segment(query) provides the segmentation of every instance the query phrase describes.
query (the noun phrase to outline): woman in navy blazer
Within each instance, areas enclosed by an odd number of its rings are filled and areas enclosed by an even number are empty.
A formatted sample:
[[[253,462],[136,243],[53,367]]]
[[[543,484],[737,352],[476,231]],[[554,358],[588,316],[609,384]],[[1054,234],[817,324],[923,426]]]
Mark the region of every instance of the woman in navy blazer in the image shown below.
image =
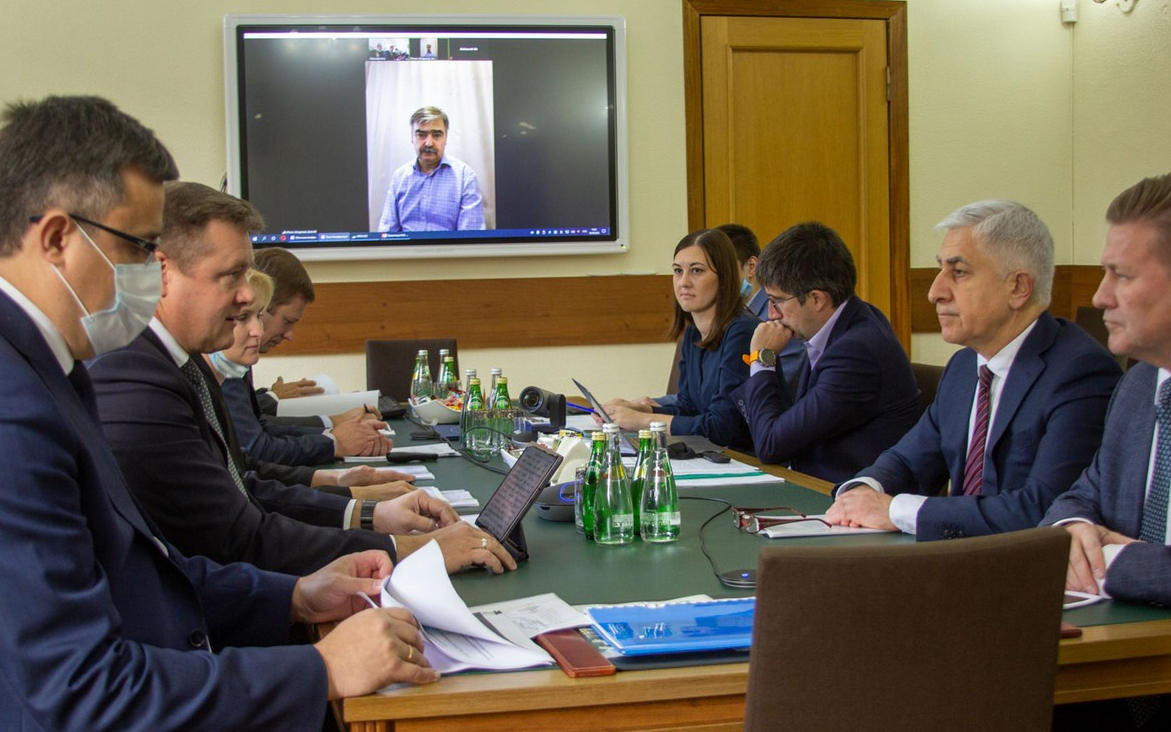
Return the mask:
[[[660,404],[646,397],[634,401],[614,400],[605,405],[607,413],[625,430],[645,428],[652,421],[667,421],[669,433],[675,435],[701,435],[719,445],[746,448],[752,445],[747,426],[730,397],[732,391],[748,378],[748,368],[743,359],[758,321],[745,313],[740,293],[740,269],[733,245],[725,233],[717,229],[705,229],[688,234],[676,245],[673,264],[673,284],[676,303],[670,336],[675,339],[682,337],[678,392],[674,404]]]

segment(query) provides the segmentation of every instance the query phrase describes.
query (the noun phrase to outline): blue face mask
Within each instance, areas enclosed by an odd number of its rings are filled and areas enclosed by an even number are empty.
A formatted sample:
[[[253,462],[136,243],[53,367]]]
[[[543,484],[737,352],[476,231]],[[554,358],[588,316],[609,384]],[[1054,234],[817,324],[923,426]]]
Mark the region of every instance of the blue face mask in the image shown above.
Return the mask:
[[[86,308],[72,287],[58,269],[54,269],[85,315],[79,319],[97,356],[123,347],[131,342],[143,331],[153,315],[162,291],[160,262],[152,257],[146,264],[113,264],[80,226],[78,230],[86,241],[94,248],[114,273],[115,294],[113,303],[105,309],[91,313]]]
[[[249,367],[237,363],[227,358],[223,351],[218,351],[210,354],[210,359],[215,369],[226,378],[244,378],[248,371]]]
[[[740,288],[740,293],[742,297],[747,297],[752,291],[752,285],[747,279],[743,279]]]

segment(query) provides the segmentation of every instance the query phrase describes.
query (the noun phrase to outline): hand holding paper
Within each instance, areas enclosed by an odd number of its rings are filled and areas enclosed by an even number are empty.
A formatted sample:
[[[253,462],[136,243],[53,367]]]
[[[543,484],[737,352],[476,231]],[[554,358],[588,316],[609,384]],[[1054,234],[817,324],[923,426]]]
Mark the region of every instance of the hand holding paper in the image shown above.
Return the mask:
[[[382,606],[403,606],[411,610],[424,628],[422,635],[422,648],[432,667],[442,673],[450,673],[471,668],[505,670],[552,664],[552,659],[544,652],[521,648],[499,636],[474,617],[452,586],[445,573],[443,556],[436,542],[429,543],[398,564],[393,573],[382,582]]]

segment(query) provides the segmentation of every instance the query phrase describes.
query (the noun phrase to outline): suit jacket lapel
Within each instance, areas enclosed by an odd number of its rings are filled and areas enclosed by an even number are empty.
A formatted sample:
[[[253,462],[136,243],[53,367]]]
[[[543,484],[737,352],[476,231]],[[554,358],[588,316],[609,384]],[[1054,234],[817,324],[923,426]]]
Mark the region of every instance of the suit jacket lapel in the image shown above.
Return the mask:
[[[1118,520],[1122,523],[1114,528],[1128,536],[1137,537],[1141,527],[1142,513],[1148,486],[1148,475],[1156,421],[1154,399],[1158,373],[1156,368],[1141,363],[1130,370],[1143,369],[1138,375],[1142,378],[1132,388],[1127,390],[1126,399],[1120,399],[1112,408],[1127,416],[1121,420],[1125,425],[1125,438],[1119,442],[1123,455],[1099,456],[1122,464],[1116,487],[1122,494]]]
[[[989,430],[985,456],[985,476],[995,476],[995,468],[992,458],[996,445],[1005,432],[1032,386],[1047,366],[1041,356],[1052,344],[1058,328],[1056,321],[1046,311],[1036,320],[1036,325],[1021,345],[1002,390],[996,410],[994,421]]]
[[[842,311],[829,334],[822,352],[822,357],[830,349],[835,341],[852,325],[858,314],[859,309],[865,305],[855,295],[841,305]],[[797,390],[795,394],[798,398],[806,393],[816,384],[820,369],[811,367],[808,359],[808,351],[806,351],[804,362],[797,383]],[[820,357],[818,364],[822,363]]]
[[[106,494],[115,510],[138,531],[147,537],[167,555],[166,547],[149,525],[137,503],[131,496],[98,422],[92,384],[82,362],[77,362],[70,377],[63,374],[59,363],[36,326],[20,308],[5,295],[0,292],[0,337],[6,338],[26,361],[52,395],[63,416],[76,431],[103,475],[111,477],[102,481]]]

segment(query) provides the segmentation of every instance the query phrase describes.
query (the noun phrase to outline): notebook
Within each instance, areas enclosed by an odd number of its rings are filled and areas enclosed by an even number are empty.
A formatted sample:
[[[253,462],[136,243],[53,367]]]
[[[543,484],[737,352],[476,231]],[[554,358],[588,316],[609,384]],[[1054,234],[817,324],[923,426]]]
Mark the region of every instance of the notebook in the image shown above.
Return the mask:
[[[724,599],[682,603],[661,603],[591,607],[586,610],[592,621],[594,629],[622,655],[644,655],[749,648],[751,644],[755,598]]]
[[[475,521],[476,525],[494,536],[517,561],[528,558],[527,546],[520,523],[540,493],[548,484],[562,461],[562,456],[538,443],[531,443],[524,451],[491,496]]]

